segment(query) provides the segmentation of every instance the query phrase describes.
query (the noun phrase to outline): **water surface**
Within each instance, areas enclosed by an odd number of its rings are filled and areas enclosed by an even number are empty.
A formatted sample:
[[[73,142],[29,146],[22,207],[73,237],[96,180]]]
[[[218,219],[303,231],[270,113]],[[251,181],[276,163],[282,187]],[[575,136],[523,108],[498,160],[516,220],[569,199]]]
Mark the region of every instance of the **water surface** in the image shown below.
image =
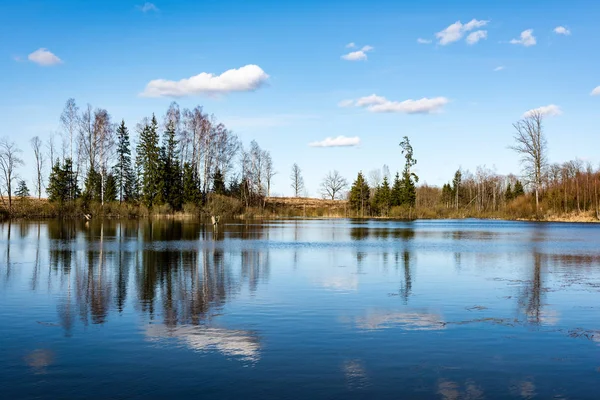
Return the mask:
[[[410,222],[333,220],[285,221],[224,224],[217,230],[197,222],[161,221],[90,222],[54,221],[0,224],[0,386],[3,398],[233,398],[261,399],[350,398],[472,399],[509,398],[596,398],[600,390],[600,227],[593,225],[478,221],[422,221]]]

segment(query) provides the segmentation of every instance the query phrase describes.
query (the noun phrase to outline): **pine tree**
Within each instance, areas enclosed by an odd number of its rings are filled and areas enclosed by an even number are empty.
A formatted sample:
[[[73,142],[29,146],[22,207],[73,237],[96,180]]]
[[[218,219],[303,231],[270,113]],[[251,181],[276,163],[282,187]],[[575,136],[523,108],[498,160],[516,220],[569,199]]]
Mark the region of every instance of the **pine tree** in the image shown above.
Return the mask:
[[[20,198],[30,197],[30,193],[25,181],[23,180],[19,180],[17,190],[15,191],[15,195]]]
[[[370,189],[368,185],[363,176],[362,172],[359,172],[357,178],[353,184],[350,193],[349,200],[351,208],[364,216],[365,208],[368,207],[370,194]]]
[[[516,198],[525,194],[523,185],[522,184],[518,179],[515,184],[513,195],[514,198]]]
[[[168,124],[163,137],[163,146],[161,150],[162,169],[161,174],[160,186],[162,198],[167,203],[175,210],[181,209],[182,203],[182,181],[178,149],[178,142],[176,138],[175,124],[171,120]]]
[[[390,203],[392,207],[398,206],[401,205],[402,201],[402,182],[400,179],[399,173],[396,173],[394,180],[393,186],[391,190],[391,199]]]
[[[183,200],[182,198],[184,204],[199,204],[201,200],[200,184],[195,170],[187,161],[183,167],[183,187],[182,191],[183,195]]]
[[[386,176],[384,176],[383,182],[375,191],[374,199],[373,203],[374,207],[376,213],[382,215],[387,215],[390,206],[391,198],[391,190]]]
[[[124,201],[131,201],[135,197],[134,182],[134,176],[131,163],[131,155],[129,133],[124,121],[123,119],[117,130],[117,148],[116,152],[117,158],[117,162],[113,169],[116,187],[118,195],[118,199],[120,203]]]
[[[105,186],[104,199],[105,203],[117,201],[118,193],[117,179],[114,174],[111,173],[106,176],[105,181]]]
[[[401,184],[402,189],[401,200],[401,205],[407,205],[411,207],[414,207],[416,203],[416,184],[419,178],[411,169],[417,162],[417,160],[413,158],[413,149],[406,135],[400,145],[402,149],[402,153],[405,157],[405,166],[403,170]]]
[[[213,192],[217,194],[223,195],[226,191],[224,178],[222,173],[221,173],[220,169],[217,169],[213,177]]]
[[[507,185],[507,187],[505,193],[505,200],[508,202],[515,198],[512,190],[512,187],[510,181]]]
[[[142,200],[146,206],[151,207],[160,202],[160,197],[161,162],[158,131],[158,124],[154,114],[153,116],[150,125],[145,125],[140,134],[137,155],[137,165],[139,169],[140,177],[139,187]]]
[[[93,169],[89,170],[84,183],[84,189],[83,198],[86,203],[91,201],[96,202],[100,202],[102,199],[102,177],[100,173]]]
[[[452,190],[451,185],[447,183],[443,185],[442,192],[442,203],[448,208],[449,208],[453,201]]]
[[[58,159],[52,168],[48,183],[47,191],[49,200],[52,202],[63,202],[72,201],[79,197],[79,188],[77,187],[76,180],[72,165],[72,162],[70,158],[66,158],[62,166],[61,165]]]

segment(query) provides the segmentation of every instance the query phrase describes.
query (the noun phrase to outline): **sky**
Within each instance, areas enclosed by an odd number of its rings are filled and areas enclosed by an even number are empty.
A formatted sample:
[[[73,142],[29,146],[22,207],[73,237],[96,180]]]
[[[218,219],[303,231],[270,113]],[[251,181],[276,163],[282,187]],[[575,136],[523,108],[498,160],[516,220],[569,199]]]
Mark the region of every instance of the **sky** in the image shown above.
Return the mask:
[[[366,173],[387,164],[392,174],[401,169],[404,160],[398,143],[407,135],[413,145],[420,182],[438,186],[450,180],[457,168],[473,170],[484,165],[500,174],[519,173],[519,158],[511,149],[513,124],[528,111],[539,108],[544,114],[550,162],[562,162],[577,158],[597,165],[600,161],[600,39],[598,23],[600,1],[517,0],[449,2],[445,0],[396,1],[275,1],[209,0],[151,1],[1,0],[0,5],[0,136],[7,136],[22,148],[25,164],[18,173],[30,183],[35,175],[30,140],[34,135],[46,139],[60,128],[59,117],[67,99],[74,98],[80,107],[89,104],[109,110],[115,122],[124,119],[131,131],[141,119],[154,113],[161,117],[174,99],[183,109],[200,105],[235,132],[246,145],[254,139],[272,155],[276,171],[272,193],[291,196],[290,171],[294,161],[302,168],[308,196],[319,196],[319,185],[326,172],[336,169],[351,182],[361,170]]]

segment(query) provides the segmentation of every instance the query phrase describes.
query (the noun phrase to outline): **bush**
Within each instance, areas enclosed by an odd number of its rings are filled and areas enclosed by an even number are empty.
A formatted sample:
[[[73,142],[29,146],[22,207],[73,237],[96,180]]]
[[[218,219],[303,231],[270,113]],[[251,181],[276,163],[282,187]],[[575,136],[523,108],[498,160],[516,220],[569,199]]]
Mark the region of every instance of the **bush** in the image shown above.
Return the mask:
[[[205,212],[212,216],[219,216],[222,218],[229,218],[234,217],[243,213],[244,212],[244,208],[241,202],[237,199],[213,193],[209,195],[207,203],[205,207]]]

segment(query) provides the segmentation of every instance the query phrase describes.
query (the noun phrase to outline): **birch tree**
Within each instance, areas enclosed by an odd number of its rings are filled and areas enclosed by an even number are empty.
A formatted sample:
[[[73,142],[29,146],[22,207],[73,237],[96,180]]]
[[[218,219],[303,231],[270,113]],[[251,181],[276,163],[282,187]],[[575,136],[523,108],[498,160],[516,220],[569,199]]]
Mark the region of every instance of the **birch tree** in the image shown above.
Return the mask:
[[[21,151],[14,142],[10,142],[8,138],[2,138],[0,141],[0,183],[1,185],[0,196],[4,191],[7,195],[8,199],[8,206],[9,212],[12,210],[13,181],[17,178],[15,169],[23,164],[23,161],[20,157]],[[3,196],[2,199],[4,201]]]

